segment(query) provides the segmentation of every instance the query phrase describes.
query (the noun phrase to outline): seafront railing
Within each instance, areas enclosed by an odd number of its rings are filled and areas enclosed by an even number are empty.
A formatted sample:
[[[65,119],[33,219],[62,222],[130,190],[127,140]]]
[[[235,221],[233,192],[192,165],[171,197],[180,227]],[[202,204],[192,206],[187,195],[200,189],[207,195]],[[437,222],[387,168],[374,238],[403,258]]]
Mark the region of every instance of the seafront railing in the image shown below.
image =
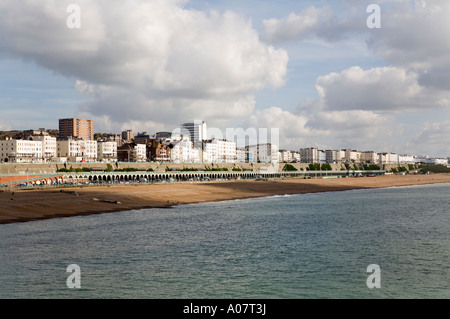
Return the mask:
[[[18,174],[0,175],[0,185],[4,187],[13,186],[49,186],[85,184],[97,184],[138,183],[178,182],[187,181],[215,181],[234,180],[257,179],[296,178],[334,178],[383,175],[387,172],[383,170],[340,170],[338,171],[230,171],[176,171],[160,172],[142,171],[120,172],[60,172],[52,174]]]

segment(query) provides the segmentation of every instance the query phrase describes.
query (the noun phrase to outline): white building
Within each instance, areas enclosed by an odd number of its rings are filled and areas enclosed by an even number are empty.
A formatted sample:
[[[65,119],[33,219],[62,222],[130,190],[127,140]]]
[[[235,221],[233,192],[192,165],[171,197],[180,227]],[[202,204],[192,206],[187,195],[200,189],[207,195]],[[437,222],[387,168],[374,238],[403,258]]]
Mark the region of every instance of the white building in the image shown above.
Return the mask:
[[[300,153],[296,151],[291,151],[292,160],[296,162],[300,162],[301,158],[300,155]]]
[[[10,139],[0,141],[0,161],[3,162],[26,163],[41,162],[43,157],[42,145],[43,145],[41,141],[25,140],[16,140]]]
[[[194,148],[193,143],[189,138],[184,138],[182,141],[174,146],[171,151],[171,161],[175,163],[201,163],[202,148]]]
[[[336,163],[340,163],[344,161],[345,161],[345,151],[341,150],[326,150],[325,152],[326,158],[326,162],[331,164]]]
[[[378,153],[379,157],[379,164],[397,164],[399,163],[399,159],[398,154],[392,153]]]
[[[103,162],[116,162],[117,160],[117,146],[118,146],[117,142],[109,141],[98,141],[97,144],[97,160]]]
[[[217,148],[217,144],[210,143],[206,143],[204,144],[203,153],[203,162],[206,163],[213,163],[217,162],[217,152],[218,154]]]
[[[279,153],[279,160],[281,163],[286,162],[284,163],[288,163],[292,162],[293,159],[292,152],[288,150],[280,150]]]
[[[415,157],[411,155],[400,155],[399,153],[398,158],[398,163],[401,164],[415,164],[416,162]]]
[[[326,163],[326,152],[322,150],[318,150],[317,155],[318,153],[318,162],[322,164],[325,163]]]
[[[356,150],[347,149],[343,151],[345,151],[345,155],[344,159],[345,161],[349,161],[355,163],[360,163],[361,161],[361,152],[360,152]]]
[[[237,160],[235,161],[238,163],[246,163],[247,161],[247,153],[245,149],[246,148],[237,148],[236,151]]]
[[[89,140],[80,140],[80,148],[83,160],[88,162],[92,162],[97,160],[97,150],[98,146],[97,145],[97,141]]]
[[[219,139],[213,139],[213,140],[204,144],[204,149],[203,154],[204,152],[203,162],[210,163],[236,163],[237,159],[237,154],[236,143],[227,140]]]
[[[255,146],[252,147],[252,151],[253,157],[255,154],[255,150],[257,158],[256,162],[263,163],[278,163],[278,150],[277,146],[270,143],[266,143],[264,144],[259,144]]]
[[[319,159],[318,149],[316,148],[311,147],[309,148],[304,148],[300,149],[300,162],[303,163],[318,163]]]
[[[443,158],[429,158],[426,163],[428,164],[439,165],[443,165],[447,166],[448,164],[448,160]]]
[[[246,146],[246,150],[247,160],[249,163],[257,163],[258,161],[258,146],[256,145],[252,145],[254,146]]]
[[[57,156],[57,138],[46,135],[35,135],[30,138],[34,141],[40,141],[42,144],[42,155],[44,162],[48,162],[56,158]]]
[[[266,144],[261,144],[249,146],[245,148],[248,158],[248,163],[278,163],[279,161],[278,150],[277,146],[270,143],[264,143]]]
[[[57,157],[62,158],[67,158],[68,161],[73,162],[78,162],[82,160],[82,156],[80,140],[77,140],[69,138],[69,139],[62,140],[58,140],[57,143]]]
[[[146,162],[147,158],[147,148],[146,144],[136,144],[133,150],[131,157],[132,158],[134,162]]]
[[[379,161],[379,157],[377,153],[372,151],[363,151],[365,152],[361,152],[360,158],[360,162],[366,164],[377,164]]]

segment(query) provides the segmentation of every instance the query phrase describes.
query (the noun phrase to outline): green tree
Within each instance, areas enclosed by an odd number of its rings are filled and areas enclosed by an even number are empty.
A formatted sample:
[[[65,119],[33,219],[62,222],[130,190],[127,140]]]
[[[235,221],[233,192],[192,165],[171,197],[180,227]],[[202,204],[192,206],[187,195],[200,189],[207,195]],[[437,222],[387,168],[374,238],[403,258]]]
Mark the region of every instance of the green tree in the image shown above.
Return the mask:
[[[297,170],[294,166],[290,164],[287,164],[285,165],[283,170],[286,171],[297,171]]]

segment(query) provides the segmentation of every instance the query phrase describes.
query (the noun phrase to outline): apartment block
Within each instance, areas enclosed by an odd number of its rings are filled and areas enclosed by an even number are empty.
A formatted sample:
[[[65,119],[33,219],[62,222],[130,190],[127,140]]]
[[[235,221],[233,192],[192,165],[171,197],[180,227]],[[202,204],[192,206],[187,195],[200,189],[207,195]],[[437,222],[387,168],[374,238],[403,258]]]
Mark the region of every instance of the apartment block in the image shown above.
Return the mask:
[[[188,138],[180,142],[175,145],[171,150],[171,158],[172,162],[177,163],[198,163],[202,162],[202,149],[193,146],[195,145]]]
[[[94,122],[91,120],[79,119],[73,118],[68,119],[59,119],[59,136],[62,138],[80,138],[86,140],[94,140]]]
[[[318,150],[317,155],[318,153],[318,161],[321,165],[322,164],[326,163],[326,152],[322,150]]]
[[[270,143],[264,143],[266,144],[261,144],[249,146],[246,147],[246,151],[248,155],[248,162],[253,163],[274,163],[278,162],[278,150],[277,146]]]
[[[448,166],[448,159],[444,158],[431,158],[426,161],[427,164],[440,165]]]
[[[147,148],[145,144],[127,143],[117,148],[117,156],[119,161],[124,162],[143,162],[147,161]]]
[[[83,160],[85,161],[92,162],[97,160],[97,152],[98,150],[97,141],[89,140],[80,140],[81,154]]]
[[[379,157],[377,153],[372,151],[363,151],[365,152],[361,152],[360,161],[361,163],[368,164],[375,164],[379,163]]]
[[[392,153],[378,153],[379,159],[379,164],[397,164],[399,163],[399,159],[398,154]]]
[[[292,152],[288,150],[280,150],[279,153],[279,161],[281,162],[290,163],[293,159]]]
[[[116,162],[117,160],[117,142],[113,141],[98,141],[97,144],[97,160],[101,162]]]
[[[68,161],[75,162],[81,161],[82,159],[81,145],[80,140],[72,139],[73,138],[70,138],[62,140],[57,140],[57,157],[63,158],[67,158]]]
[[[301,160],[300,153],[297,151],[291,151],[292,156],[292,160],[296,162],[300,162]]]
[[[126,130],[122,132],[122,137],[123,143],[131,143],[134,139],[134,134],[132,130]],[[118,145],[120,146],[124,145],[122,144],[123,145]]]
[[[9,139],[0,141],[0,162],[26,163],[33,163],[42,162],[43,158],[42,145],[43,145],[41,141],[25,140],[18,140]]]
[[[415,164],[416,162],[416,160],[414,156],[404,154],[398,155],[398,160],[399,164]]]
[[[341,150],[326,150],[325,152],[326,158],[326,162],[331,164],[336,163],[341,163],[345,161],[345,151]]]
[[[57,157],[57,138],[46,135],[35,135],[30,137],[32,141],[37,141],[42,143],[42,159],[46,162],[50,161],[55,158]]]
[[[236,144],[237,143],[222,139],[213,139],[204,143],[203,152],[203,162],[210,163],[236,163],[237,159],[237,151]]]
[[[191,123],[185,123],[181,125],[180,130],[180,134],[184,135],[188,135],[190,139],[194,144],[194,147],[200,147],[202,146],[202,142],[203,140],[207,140],[207,127],[206,122],[198,120],[195,121]]]
[[[347,149],[343,150],[345,151],[344,161],[349,161],[353,163],[360,163],[361,161],[361,152],[356,150]]]
[[[239,163],[243,163],[247,162],[248,158],[247,159],[247,154],[245,148],[237,148],[236,151],[236,158],[237,156],[236,162]]]
[[[318,149],[316,148],[311,147],[309,148],[304,148],[300,149],[300,162],[303,163],[317,163],[319,162],[319,158]]]
[[[163,143],[162,143],[161,139],[152,139],[147,145],[147,158],[149,161],[166,162],[170,162],[171,158],[171,150],[170,146]]]

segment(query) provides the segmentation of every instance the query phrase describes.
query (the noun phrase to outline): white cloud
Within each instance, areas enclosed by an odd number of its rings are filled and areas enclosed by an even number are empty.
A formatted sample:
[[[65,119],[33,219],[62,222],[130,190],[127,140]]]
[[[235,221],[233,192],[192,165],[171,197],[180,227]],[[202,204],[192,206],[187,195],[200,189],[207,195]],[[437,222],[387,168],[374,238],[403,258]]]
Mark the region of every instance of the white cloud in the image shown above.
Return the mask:
[[[309,37],[329,42],[338,40],[355,38],[364,39],[367,47],[372,53],[386,60],[388,65],[404,70],[410,75],[417,75],[418,84],[431,89],[450,91],[450,53],[450,2],[446,0],[422,0],[418,1],[408,0],[388,0],[380,1],[382,25],[380,29],[369,29],[366,24],[367,15],[366,6],[374,1],[346,0],[342,10],[338,11],[329,7],[316,8],[311,6],[297,14],[292,12],[284,18],[264,20],[263,36],[265,40],[275,43],[291,41],[302,41]]]
[[[419,84],[419,75],[412,71],[397,67],[381,67],[364,70],[359,67],[353,67],[338,73],[333,73],[319,77],[316,83],[316,87],[320,98],[324,100],[328,109],[337,110],[379,110],[392,111],[425,109],[431,107],[450,107],[448,92],[426,88]]]
[[[293,149],[297,149],[302,144],[307,143],[313,137],[327,136],[330,133],[325,129],[307,128],[308,117],[283,110],[279,107],[271,107],[269,108],[255,111],[244,123],[244,127],[265,128],[269,131],[272,129],[279,129],[280,145],[281,148],[286,148],[290,147]]]
[[[395,5],[394,10],[388,10],[382,11],[382,15],[383,27],[375,32],[371,32],[368,44],[376,53],[380,54],[396,65],[425,68],[438,63],[443,63],[448,64],[450,60],[448,53],[450,49],[450,22],[448,18],[450,14],[450,3],[445,0],[423,0],[419,1],[403,1]]]
[[[286,18],[280,19],[269,19],[263,21],[263,40],[270,42],[279,42],[302,39],[308,36],[325,20],[330,17],[331,13],[330,9],[328,8],[319,9],[313,6],[310,6],[297,14],[295,13],[290,13]]]
[[[417,135],[417,136],[407,145],[416,149],[423,155],[438,156],[445,157],[449,156],[450,152],[450,148],[448,147],[450,139],[450,121],[442,121],[444,122],[430,123],[426,123]]]
[[[77,79],[75,89],[92,100],[80,106],[79,111],[85,114],[100,117],[107,116],[112,125],[127,122],[179,124],[183,121],[199,118],[225,120],[248,115],[254,110],[254,92],[264,88],[277,88],[284,85],[287,70],[288,56],[286,50],[276,49],[260,41],[259,36],[248,20],[233,12],[202,12],[183,8],[184,1],[167,0],[139,1],[94,1],[81,0],[77,2],[81,9],[81,29],[68,29],[66,25],[66,7],[71,1],[44,0],[40,1],[25,0],[14,2],[1,2],[0,7],[0,49],[16,56],[31,60],[58,73]]]

